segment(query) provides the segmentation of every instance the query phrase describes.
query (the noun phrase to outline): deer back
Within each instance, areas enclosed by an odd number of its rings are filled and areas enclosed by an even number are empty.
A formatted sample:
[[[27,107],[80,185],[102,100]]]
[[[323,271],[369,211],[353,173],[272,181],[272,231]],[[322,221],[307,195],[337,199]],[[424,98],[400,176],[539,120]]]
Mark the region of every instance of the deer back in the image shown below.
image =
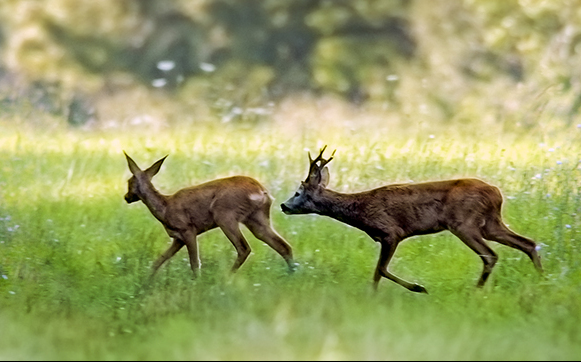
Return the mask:
[[[257,181],[249,177],[241,176],[235,176],[213,180],[199,185],[185,188],[168,197],[167,209],[165,216],[167,227],[179,229],[192,227],[200,233],[216,226],[220,219],[231,219],[238,222],[245,220],[252,213],[266,204],[270,204],[271,200],[266,189]]]
[[[497,188],[477,179],[457,179],[451,180],[399,185],[390,185],[354,195],[361,207],[355,216],[373,225],[378,223],[387,224],[393,229],[397,229],[400,237],[431,233],[447,229],[456,229],[460,224],[474,220],[485,220],[491,215],[496,215],[495,210],[499,210],[503,198]]]
[[[308,178],[301,183],[295,195],[281,205],[282,210],[287,214],[299,214],[314,213],[331,217],[365,231],[372,236],[377,235],[391,234],[401,237],[431,233],[443,230],[456,228],[459,224],[475,219],[486,221],[486,217],[496,217],[502,201],[502,196],[497,188],[477,179],[462,179],[410,184],[393,184],[358,193],[340,193],[326,188],[329,181],[329,173],[326,165],[332,158],[326,160],[322,158],[323,148],[320,155],[314,160],[309,157],[310,164]]]

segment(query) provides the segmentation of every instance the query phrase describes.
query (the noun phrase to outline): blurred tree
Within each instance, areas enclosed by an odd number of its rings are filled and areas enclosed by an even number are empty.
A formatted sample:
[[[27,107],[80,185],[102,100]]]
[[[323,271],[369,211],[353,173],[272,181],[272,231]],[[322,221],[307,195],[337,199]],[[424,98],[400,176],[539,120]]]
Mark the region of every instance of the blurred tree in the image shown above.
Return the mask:
[[[1,53],[4,47],[5,39],[4,31],[5,31],[2,26],[2,24],[0,24],[0,53]]]
[[[359,87],[358,70],[365,66],[346,67],[342,64],[346,62],[353,64],[367,52],[382,47],[393,58],[401,57],[408,58],[414,54],[415,42],[410,31],[408,22],[404,19],[391,14],[392,8],[379,7],[375,1],[360,1],[366,5],[357,7],[351,1],[297,0],[287,2],[250,0],[239,1],[233,0],[219,0],[211,2],[208,9],[210,17],[224,28],[230,40],[228,51],[229,57],[271,66],[275,72],[275,78],[269,87],[272,95],[282,95],[299,90],[319,89],[325,91],[328,84],[321,84],[313,75],[314,58],[318,55],[318,47],[324,39],[346,39],[352,43],[364,44],[360,49],[330,56],[338,63],[334,65],[344,76],[344,80],[349,85],[333,89],[355,100],[362,97],[364,92]],[[405,1],[393,2],[405,8]]]
[[[172,90],[177,99],[200,98],[227,106],[227,112],[245,104],[257,104],[269,97],[280,97],[297,92],[336,93],[355,103],[374,103],[405,114],[421,113],[434,118],[473,117],[460,110],[469,107],[475,115],[495,111],[491,118],[507,117],[517,106],[547,88],[559,91],[551,96],[555,105],[544,108],[573,120],[581,106],[581,70],[577,65],[581,58],[581,0],[474,0],[446,1],[395,0],[389,1],[362,0],[100,0],[1,0],[0,5],[0,30],[1,64],[5,74],[16,74],[27,83],[61,88],[61,99],[54,102],[68,108],[76,93],[95,94],[113,92],[117,89],[148,87]],[[525,91],[498,96],[498,89],[507,90],[520,84]]]
[[[415,45],[405,21],[386,12],[379,18],[369,20],[369,14],[373,12],[373,1],[366,0],[366,8],[353,7],[350,1],[298,0],[288,2],[252,0],[222,0],[208,1],[198,8],[205,13],[203,20],[195,19],[181,8],[183,1],[157,0],[129,0],[122,2],[105,1],[92,3],[64,0],[51,0],[41,3],[25,0],[29,7],[11,1],[11,7],[24,9],[28,13],[20,24],[13,24],[13,36],[18,37],[18,28],[33,27],[43,34],[34,40],[35,44],[20,44],[20,49],[13,49],[16,57],[27,57],[24,52],[34,46],[46,50],[45,61],[52,62],[49,47],[57,46],[72,61],[90,73],[101,74],[117,70],[129,71],[146,83],[173,88],[185,78],[200,73],[200,63],[208,62],[219,67],[224,61],[237,60],[252,64],[267,65],[274,69],[275,75],[271,89],[276,95],[299,90],[312,89],[315,85],[312,80],[312,59],[319,41],[326,37],[342,37],[355,38],[384,37],[396,45],[393,56],[400,53],[407,57],[411,56]],[[324,13],[335,8],[342,10],[345,19],[334,26],[327,23],[334,21],[332,12],[328,18]],[[213,40],[211,35],[222,32],[222,41]],[[118,21],[119,26],[110,25],[113,20]],[[104,13],[107,8],[111,9],[111,15]],[[318,19],[310,21],[313,15]]]
[[[94,107],[88,102],[86,98],[79,94],[75,94],[70,102],[68,106],[67,122],[72,126],[82,126],[96,120],[96,116]]]
[[[199,72],[199,64],[203,60],[200,54],[203,47],[203,30],[195,21],[175,9],[172,1],[144,0],[135,0],[127,10],[137,19],[138,24],[126,33],[110,37],[97,33],[76,32],[74,27],[51,19],[45,21],[46,29],[54,40],[68,51],[73,58],[89,72],[101,74],[111,71],[121,70],[132,73],[140,80],[155,87],[162,87],[173,89],[188,77]]]

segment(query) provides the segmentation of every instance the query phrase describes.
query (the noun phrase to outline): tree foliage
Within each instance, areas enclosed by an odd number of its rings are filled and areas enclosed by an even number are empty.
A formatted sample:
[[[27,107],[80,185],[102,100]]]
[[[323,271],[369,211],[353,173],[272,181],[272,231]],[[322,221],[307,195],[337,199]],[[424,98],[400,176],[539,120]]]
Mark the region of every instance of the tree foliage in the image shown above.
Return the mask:
[[[233,101],[242,104],[251,99],[274,99],[305,91],[320,94],[335,94],[357,104],[380,104],[384,108],[407,112],[419,108],[437,118],[462,117],[462,109],[496,108],[502,117],[510,117],[511,110],[544,92],[551,92],[552,99],[558,99],[554,111],[571,119],[577,115],[581,101],[579,56],[581,46],[581,0],[501,0],[423,1],[325,0],[128,0],[3,0],[0,6],[0,41],[3,69],[30,82],[56,85],[69,98],[80,91],[90,94],[130,87],[162,88],[174,93],[199,91],[198,95],[212,91],[243,87],[247,95]],[[499,89],[515,90],[501,95]]]

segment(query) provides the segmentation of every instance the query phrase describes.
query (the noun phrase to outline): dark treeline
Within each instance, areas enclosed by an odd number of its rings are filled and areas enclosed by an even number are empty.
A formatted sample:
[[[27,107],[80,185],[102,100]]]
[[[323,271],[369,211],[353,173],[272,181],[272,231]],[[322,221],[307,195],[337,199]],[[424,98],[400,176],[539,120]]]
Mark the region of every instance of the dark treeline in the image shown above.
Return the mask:
[[[45,92],[35,97],[59,99],[54,102],[34,100],[50,108],[61,109],[83,104],[83,99],[141,85],[153,90],[163,89],[173,95],[194,89],[223,93],[222,89],[243,88],[247,95],[234,101],[244,106],[248,99],[275,100],[297,93],[334,94],[354,104],[382,104],[385,109],[400,110],[412,95],[418,99],[412,102],[436,109],[436,117],[449,118],[458,114],[458,106],[467,96],[486,97],[510,86],[527,84],[525,98],[546,88],[558,88],[567,106],[559,105],[559,113],[571,118],[576,116],[581,100],[571,94],[581,94],[577,67],[573,67],[581,49],[581,32],[578,28],[578,1],[539,2],[535,1],[485,1],[477,0],[451,1],[295,0],[290,1],[266,0],[105,0],[96,2],[74,0],[5,0],[0,7],[0,36],[2,89],[10,88],[14,99],[15,78],[24,93]]]

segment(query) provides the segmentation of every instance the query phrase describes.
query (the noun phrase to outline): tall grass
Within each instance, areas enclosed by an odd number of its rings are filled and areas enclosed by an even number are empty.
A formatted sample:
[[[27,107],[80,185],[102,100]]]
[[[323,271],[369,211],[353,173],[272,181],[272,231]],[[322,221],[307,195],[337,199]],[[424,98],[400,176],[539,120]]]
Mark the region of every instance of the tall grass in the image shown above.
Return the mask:
[[[155,131],[89,132],[58,129],[46,131],[10,126],[7,122],[0,124],[0,359],[503,359],[578,359],[581,354],[581,255],[578,239],[581,201],[579,190],[580,132],[575,127],[550,135],[505,135],[484,130],[488,137],[479,137],[477,132],[450,131],[395,134],[388,128],[320,127],[306,123],[297,127],[267,126],[189,126]],[[277,205],[291,194],[305,176],[307,163],[305,147],[315,151],[325,144],[338,149],[331,167],[331,188],[349,193],[391,183],[475,176],[500,187],[505,197],[503,216],[512,229],[539,242],[546,273],[540,277],[523,253],[491,242],[501,259],[483,291],[473,287],[482,267],[480,259],[448,232],[414,238],[401,244],[390,267],[394,273],[424,285],[431,295],[416,295],[384,279],[377,293],[371,292],[371,279],[379,247],[359,230],[319,216],[284,216]],[[283,259],[244,230],[254,252],[235,276],[228,273],[236,251],[218,229],[200,236],[202,278],[192,280],[185,252],[180,252],[161,269],[152,285],[145,284],[152,261],[167,247],[168,235],[142,204],[125,205],[123,197],[129,175],[122,149],[145,167],[166,154],[170,155],[154,183],[163,193],[172,193],[185,186],[228,175],[245,174],[260,180],[276,198],[272,212],[273,225],[292,245],[300,269],[288,276]]]

